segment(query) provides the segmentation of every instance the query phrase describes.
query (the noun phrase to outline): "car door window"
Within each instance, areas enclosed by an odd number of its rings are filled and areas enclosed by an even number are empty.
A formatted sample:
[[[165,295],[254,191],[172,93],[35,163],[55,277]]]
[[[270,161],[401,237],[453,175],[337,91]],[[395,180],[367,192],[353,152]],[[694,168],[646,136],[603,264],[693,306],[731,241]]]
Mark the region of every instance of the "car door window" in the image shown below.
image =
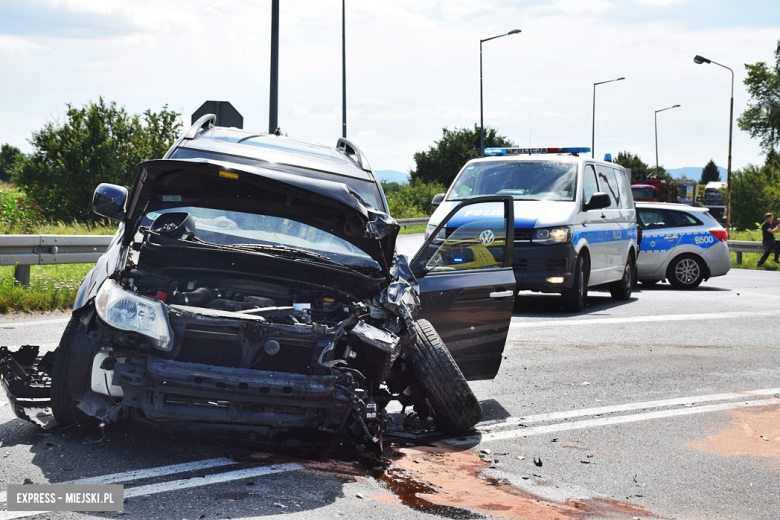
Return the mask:
[[[640,209],[638,213],[638,223],[642,230],[650,231],[669,228],[676,227],[676,223],[669,217],[665,211],[656,209]]]
[[[669,214],[674,222],[676,226],[680,227],[697,226],[702,225],[702,222],[690,215],[686,213],[677,211],[668,211]]]
[[[622,201],[622,207],[628,209],[633,209],[634,206],[630,183],[628,179],[628,175],[624,172],[614,168],[614,173],[618,181],[618,185]]]
[[[583,187],[584,191],[583,200],[586,204],[589,201],[593,194],[599,191],[596,173],[593,165],[588,164],[584,166],[583,177]]]

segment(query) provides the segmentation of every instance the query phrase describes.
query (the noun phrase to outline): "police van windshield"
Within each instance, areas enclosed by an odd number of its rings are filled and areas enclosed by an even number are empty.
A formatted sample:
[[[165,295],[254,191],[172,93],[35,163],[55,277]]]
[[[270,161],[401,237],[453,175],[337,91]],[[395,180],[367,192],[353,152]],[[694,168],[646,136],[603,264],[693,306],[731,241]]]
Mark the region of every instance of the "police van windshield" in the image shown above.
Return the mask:
[[[516,200],[538,200],[571,201],[575,200],[575,188],[577,167],[577,163],[546,161],[491,161],[477,163],[467,166],[460,174],[450,192],[447,200],[462,200],[478,196],[499,195],[510,195]]]

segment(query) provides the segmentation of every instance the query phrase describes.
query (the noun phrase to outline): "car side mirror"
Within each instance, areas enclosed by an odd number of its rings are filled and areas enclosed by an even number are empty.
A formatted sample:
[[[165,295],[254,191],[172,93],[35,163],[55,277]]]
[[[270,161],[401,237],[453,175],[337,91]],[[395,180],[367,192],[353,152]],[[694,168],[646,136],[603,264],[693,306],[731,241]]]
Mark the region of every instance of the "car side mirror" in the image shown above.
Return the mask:
[[[595,192],[591,197],[589,201],[585,204],[584,208],[587,212],[589,210],[600,209],[608,207],[611,205],[611,200],[608,194],[600,192]]]
[[[438,206],[440,205],[444,198],[445,193],[437,193],[433,198],[431,204],[434,206]]]
[[[122,221],[125,214],[125,208],[128,196],[128,190],[121,186],[106,183],[102,183],[96,189],[93,196],[93,211],[99,215],[117,221]]]

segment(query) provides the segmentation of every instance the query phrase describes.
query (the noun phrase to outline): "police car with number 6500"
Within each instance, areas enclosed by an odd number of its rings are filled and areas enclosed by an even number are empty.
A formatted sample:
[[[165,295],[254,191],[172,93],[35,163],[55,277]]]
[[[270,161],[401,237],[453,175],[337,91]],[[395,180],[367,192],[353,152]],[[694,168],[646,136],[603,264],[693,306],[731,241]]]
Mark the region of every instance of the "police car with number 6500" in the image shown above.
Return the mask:
[[[632,292],[638,248],[635,206],[630,187],[630,179],[625,169],[611,162],[609,155],[602,161],[579,155],[590,153],[590,148],[487,148],[486,157],[469,161],[458,174],[446,194],[436,194],[432,203],[438,207],[432,216],[426,231],[427,236],[434,232],[443,218],[463,200],[490,195],[508,195],[514,198],[514,242],[512,266],[518,289],[562,294],[565,309],[576,312],[582,309],[588,288],[599,286],[608,288],[615,300],[628,300]],[[462,220],[475,221],[499,217],[502,209],[497,203],[495,212],[477,210],[462,213]],[[446,241],[449,235],[449,227],[439,231],[439,240]],[[451,220],[448,226],[462,224]]]

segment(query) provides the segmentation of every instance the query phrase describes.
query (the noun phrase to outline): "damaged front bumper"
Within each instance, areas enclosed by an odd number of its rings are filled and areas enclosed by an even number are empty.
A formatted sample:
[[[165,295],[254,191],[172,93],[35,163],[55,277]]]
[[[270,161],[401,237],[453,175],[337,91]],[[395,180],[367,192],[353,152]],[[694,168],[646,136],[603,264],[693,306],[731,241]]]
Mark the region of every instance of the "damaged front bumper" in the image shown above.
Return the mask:
[[[12,408],[16,416],[38,425],[47,431],[58,425],[52,414],[50,397],[51,377],[55,353],[51,351],[39,358],[39,347],[25,344],[13,353],[6,347],[0,347],[0,381]]]

